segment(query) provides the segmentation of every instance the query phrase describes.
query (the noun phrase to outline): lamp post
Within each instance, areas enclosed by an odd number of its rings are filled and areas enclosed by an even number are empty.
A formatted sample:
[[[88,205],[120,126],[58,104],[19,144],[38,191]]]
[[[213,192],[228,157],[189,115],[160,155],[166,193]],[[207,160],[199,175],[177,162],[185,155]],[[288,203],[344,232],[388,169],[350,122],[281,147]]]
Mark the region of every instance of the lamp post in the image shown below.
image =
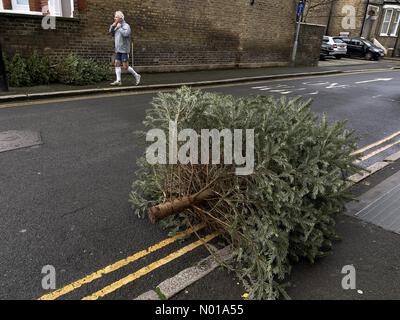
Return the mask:
[[[325,32],[326,37],[328,34],[329,36],[330,27],[333,14],[333,10],[335,2],[335,1],[332,0],[330,5],[328,21],[327,22],[327,26]]]
[[[8,90],[8,86],[6,70],[5,65],[3,58],[1,43],[0,44],[0,92],[2,91],[7,92]]]

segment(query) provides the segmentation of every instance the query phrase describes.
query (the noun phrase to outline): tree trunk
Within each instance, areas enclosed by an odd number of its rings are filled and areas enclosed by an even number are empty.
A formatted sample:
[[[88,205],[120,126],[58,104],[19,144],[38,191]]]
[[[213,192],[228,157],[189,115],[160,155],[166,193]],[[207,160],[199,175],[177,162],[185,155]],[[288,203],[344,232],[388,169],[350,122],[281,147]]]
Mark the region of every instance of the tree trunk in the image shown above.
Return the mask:
[[[214,194],[212,190],[208,189],[191,196],[188,196],[155,206],[149,209],[148,214],[150,222],[154,224],[158,221],[172,215],[178,214],[190,208],[194,205],[196,205],[208,199],[212,198]]]

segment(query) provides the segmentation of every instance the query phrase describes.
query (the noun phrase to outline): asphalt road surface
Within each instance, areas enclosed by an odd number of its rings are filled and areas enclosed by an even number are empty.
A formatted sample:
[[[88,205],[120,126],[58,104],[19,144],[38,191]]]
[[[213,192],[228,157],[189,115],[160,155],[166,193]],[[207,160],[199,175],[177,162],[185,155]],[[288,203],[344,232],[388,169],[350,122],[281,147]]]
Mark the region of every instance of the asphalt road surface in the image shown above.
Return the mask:
[[[0,132],[19,130],[39,132],[43,143],[32,147],[0,153],[0,299],[36,299],[48,293],[42,286],[42,268],[47,265],[55,266],[56,274],[56,288],[61,288],[167,238],[166,232],[133,214],[127,200],[136,167],[135,162],[143,150],[135,134],[141,127],[145,112],[155,94],[140,94],[94,98],[71,99],[63,101],[26,103],[15,107],[0,108]],[[326,113],[329,120],[348,120],[348,127],[354,129],[359,139],[360,148],[382,139],[400,130],[400,71],[385,71],[274,81],[210,88],[205,90],[232,94],[238,96],[248,95],[301,96],[314,99],[313,110],[319,115]],[[198,248],[133,281],[129,281],[103,297],[107,299],[131,299],[146,291],[207,255],[205,248]],[[191,243],[187,240],[175,242],[140,259],[127,264],[113,272],[99,277],[87,284],[64,292],[58,299],[82,299]],[[367,166],[400,149],[395,138],[386,142],[390,147],[366,160],[362,165]]]

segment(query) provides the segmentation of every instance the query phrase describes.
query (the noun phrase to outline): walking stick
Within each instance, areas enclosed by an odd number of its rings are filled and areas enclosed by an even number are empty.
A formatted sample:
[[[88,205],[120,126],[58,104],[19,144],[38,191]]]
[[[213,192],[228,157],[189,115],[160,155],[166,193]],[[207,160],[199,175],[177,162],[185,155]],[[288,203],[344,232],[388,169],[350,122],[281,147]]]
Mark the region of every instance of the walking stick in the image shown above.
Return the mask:
[[[131,66],[134,67],[134,50],[133,41],[131,44],[131,57],[132,61]]]

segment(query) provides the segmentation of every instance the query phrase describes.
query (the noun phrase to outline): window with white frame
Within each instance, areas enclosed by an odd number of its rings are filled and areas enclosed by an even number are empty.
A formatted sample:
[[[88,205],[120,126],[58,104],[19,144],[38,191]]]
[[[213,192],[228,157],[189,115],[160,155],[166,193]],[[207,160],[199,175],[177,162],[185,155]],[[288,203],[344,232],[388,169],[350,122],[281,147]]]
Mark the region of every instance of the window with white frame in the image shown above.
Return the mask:
[[[48,0],[48,10],[49,8],[50,15],[55,16],[69,17],[73,17],[74,9],[74,1],[72,0]]]
[[[400,23],[400,7],[393,7],[389,8],[386,8],[382,24],[381,32],[381,36],[390,36],[395,37],[398,35]]]
[[[16,11],[30,11],[29,2],[29,0],[12,0],[12,9]]]
[[[74,4],[74,0],[70,0],[70,9],[71,7],[70,13],[70,17],[73,17],[74,15],[74,9],[75,11]]]
[[[389,32],[390,36],[396,37],[398,33],[400,20],[400,10],[395,10],[393,14],[392,21],[392,22],[389,28]]]
[[[390,24],[392,17],[393,13],[393,9],[386,9],[382,25],[381,34],[382,36],[387,35],[389,30]]]
[[[34,0],[33,7],[36,9],[32,10],[30,8],[30,0],[10,0],[11,7],[9,9],[5,9],[5,5],[3,0],[0,0],[0,11],[5,12],[17,14],[40,15],[46,14],[50,11],[50,15],[54,16],[65,17],[69,17],[73,18],[75,9],[74,6],[74,0],[50,0],[44,1],[38,0]]]
[[[48,3],[49,7],[50,15],[55,16],[62,16],[62,5],[61,0],[49,0]]]

